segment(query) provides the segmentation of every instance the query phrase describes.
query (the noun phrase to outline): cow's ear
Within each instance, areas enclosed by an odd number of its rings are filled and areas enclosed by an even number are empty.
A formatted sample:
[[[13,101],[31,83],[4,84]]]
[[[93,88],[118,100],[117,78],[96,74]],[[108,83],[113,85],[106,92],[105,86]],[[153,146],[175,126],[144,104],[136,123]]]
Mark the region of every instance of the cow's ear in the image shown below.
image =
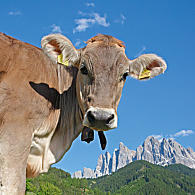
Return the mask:
[[[77,64],[79,60],[79,51],[77,51],[69,39],[64,36],[60,34],[50,34],[50,35],[43,37],[41,41],[41,46],[43,50],[50,58],[53,62],[63,64],[67,66],[72,65],[77,65]]]
[[[134,77],[135,78],[140,80],[144,80],[152,78],[162,73],[166,70],[167,66],[165,61],[161,58],[158,56],[154,54],[144,54],[133,60],[132,61],[130,60],[129,72],[130,76]]]

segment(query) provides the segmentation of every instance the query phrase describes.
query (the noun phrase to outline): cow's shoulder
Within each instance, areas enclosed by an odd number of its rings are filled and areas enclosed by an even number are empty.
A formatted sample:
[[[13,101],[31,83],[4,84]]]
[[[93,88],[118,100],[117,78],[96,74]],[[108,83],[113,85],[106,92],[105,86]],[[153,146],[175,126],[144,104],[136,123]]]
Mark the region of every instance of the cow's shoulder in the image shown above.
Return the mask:
[[[53,109],[50,108],[58,108],[56,103],[58,96],[58,81],[56,69],[55,65],[51,61],[43,52],[42,50],[29,44],[22,42],[0,32],[0,106],[0,121],[2,117],[5,122],[14,117],[18,120],[28,121],[29,125],[36,127],[40,125],[44,119],[48,117]]]
[[[41,49],[30,44],[26,43],[4,34],[0,32],[0,82],[8,77],[10,78],[5,81],[16,88],[20,86],[20,88],[26,83],[31,81],[37,83],[47,83],[50,87],[54,88],[58,88],[58,82],[56,68],[57,65],[52,63],[52,62],[44,53]]]

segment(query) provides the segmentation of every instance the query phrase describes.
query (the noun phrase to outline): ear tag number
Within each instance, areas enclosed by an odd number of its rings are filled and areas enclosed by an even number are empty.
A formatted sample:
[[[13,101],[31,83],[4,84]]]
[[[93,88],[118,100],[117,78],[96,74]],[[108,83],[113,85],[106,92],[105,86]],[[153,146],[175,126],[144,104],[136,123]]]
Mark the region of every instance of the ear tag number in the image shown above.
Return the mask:
[[[67,60],[63,61],[63,55],[61,53],[59,56],[58,54],[57,62],[66,66],[69,66],[69,61]]]
[[[150,78],[151,71],[145,68],[145,70],[144,68],[142,72],[139,76],[140,81],[142,79]]]

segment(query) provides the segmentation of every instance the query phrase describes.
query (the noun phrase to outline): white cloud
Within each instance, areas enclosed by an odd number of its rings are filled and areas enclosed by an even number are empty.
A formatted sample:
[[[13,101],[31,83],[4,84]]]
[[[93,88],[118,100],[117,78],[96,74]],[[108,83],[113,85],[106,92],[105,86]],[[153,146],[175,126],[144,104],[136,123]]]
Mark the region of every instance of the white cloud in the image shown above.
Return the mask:
[[[95,13],[93,14],[95,19],[98,24],[104,26],[104,27],[108,27],[110,25],[107,21],[106,23],[106,15],[103,16],[105,17],[101,17],[98,13]]]
[[[56,25],[57,24],[52,24],[50,27],[53,29],[51,30],[53,34],[54,33],[62,33],[61,27]]]
[[[73,33],[78,32],[84,31],[88,28],[89,28],[90,25],[95,23],[95,20],[93,19],[82,18],[80,19],[76,19],[75,22],[77,25],[77,27],[73,29]]]
[[[126,20],[126,18],[124,14],[121,14],[119,19],[117,19],[113,22],[118,23],[124,24]]]
[[[81,11],[78,11],[78,14],[82,16],[89,16],[90,14],[89,13],[85,13]]]
[[[126,19],[126,18],[122,13],[121,16],[121,23],[124,24],[124,23]]]
[[[194,134],[194,131],[192,130],[183,130],[179,131],[177,133],[173,134],[171,134],[164,136],[161,134],[156,135],[152,135],[154,138],[160,140],[158,141],[162,141],[164,137],[168,139],[173,139],[174,141],[175,138],[187,136]]]
[[[92,13],[90,14],[81,12],[80,10],[79,13],[79,14],[83,16],[87,16],[85,18],[75,19],[75,22],[77,26],[73,29],[73,33],[85,31],[88,28],[95,24],[101,25],[102,26],[107,27],[111,24],[110,23],[106,21],[106,15],[102,16],[104,17],[101,16],[97,13]]]
[[[173,135],[172,137],[178,137],[183,136],[181,137],[185,136],[188,136],[195,133],[193,132],[195,131],[189,130],[182,130],[178,132]]]
[[[95,4],[91,2],[90,4],[89,2],[85,4],[87,7],[95,7]]]
[[[14,16],[18,16],[23,14],[19,11],[11,11],[7,13],[9,14],[8,15]]]
[[[144,54],[142,53],[146,50],[146,46],[142,46],[142,47],[138,53],[134,56],[136,58],[142,54]]]
[[[81,45],[82,41],[79,39],[77,39],[74,45],[76,46],[74,47],[77,47]]]

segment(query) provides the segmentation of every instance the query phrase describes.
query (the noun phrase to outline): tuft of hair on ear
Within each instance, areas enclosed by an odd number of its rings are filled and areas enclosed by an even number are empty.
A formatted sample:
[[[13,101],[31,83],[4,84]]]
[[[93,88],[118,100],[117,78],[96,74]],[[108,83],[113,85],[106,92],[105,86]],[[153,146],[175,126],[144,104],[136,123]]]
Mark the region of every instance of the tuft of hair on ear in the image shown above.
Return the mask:
[[[134,78],[141,80],[146,80],[154,77],[160,74],[165,73],[163,72],[167,69],[167,65],[165,61],[160,57],[154,54],[144,54],[131,61],[130,62],[130,75]],[[148,76],[140,78],[140,76],[144,71],[148,73],[149,73]]]
[[[75,48],[71,42],[68,38],[60,34],[51,34],[42,38],[41,42],[41,46],[45,54],[46,53],[50,58],[50,59],[56,63],[57,63],[57,59],[58,55],[62,54],[63,58],[63,61],[67,60],[71,62],[73,64],[77,62],[79,57],[77,50]]]

